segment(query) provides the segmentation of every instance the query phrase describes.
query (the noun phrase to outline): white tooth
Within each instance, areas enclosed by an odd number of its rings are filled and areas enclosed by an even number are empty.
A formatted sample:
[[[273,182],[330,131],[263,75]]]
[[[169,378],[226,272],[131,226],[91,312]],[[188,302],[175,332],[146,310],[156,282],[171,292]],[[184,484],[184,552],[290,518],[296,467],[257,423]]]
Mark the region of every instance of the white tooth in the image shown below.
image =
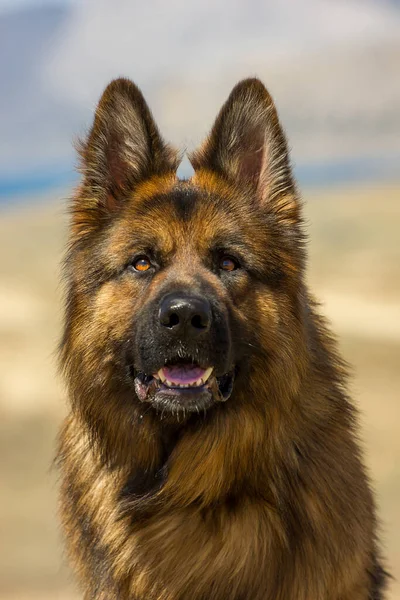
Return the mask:
[[[213,367],[208,367],[210,368],[207,368],[202,378],[204,383],[207,381],[211,374],[213,370]]]
[[[166,379],[166,378],[163,372],[163,371],[162,367],[157,373],[158,378],[164,383],[165,383]]]
[[[182,384],[178,387],[187,388],[189,387],[189,384]]]
[[[174,387],[174,384],[170,381],[166,379],[165,379],[164,383],[169,387]]]

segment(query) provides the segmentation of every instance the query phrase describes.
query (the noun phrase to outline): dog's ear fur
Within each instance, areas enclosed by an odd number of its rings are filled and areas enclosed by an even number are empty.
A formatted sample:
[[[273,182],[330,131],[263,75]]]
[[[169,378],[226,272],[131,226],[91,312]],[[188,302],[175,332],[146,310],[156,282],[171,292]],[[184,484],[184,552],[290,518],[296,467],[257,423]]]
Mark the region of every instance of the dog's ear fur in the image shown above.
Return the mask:
[[[79,195],[80,200],[89,204],[88,208],[92,209],[96,207],[104,213],[116,210],[125,197],[142,181],[154,175],[160,175],[176,171],[179,163],[178,154],[162,138],[141,92],[135,84],[127,79],[121,78],[112,81],[104,91],[97,108],[93,125],[86,140],[78,145],[81,161],[80,169],[83,175],[83,181]]]
[[[189,158],[195,170],[206,169],[217,173],[229,181],[246,188],[262,203],[295,192],[285,136],[281,127],[273,100],[259,79],[246,79],[236,85],[219,113],[210,134],[200,149],[194,152]]]

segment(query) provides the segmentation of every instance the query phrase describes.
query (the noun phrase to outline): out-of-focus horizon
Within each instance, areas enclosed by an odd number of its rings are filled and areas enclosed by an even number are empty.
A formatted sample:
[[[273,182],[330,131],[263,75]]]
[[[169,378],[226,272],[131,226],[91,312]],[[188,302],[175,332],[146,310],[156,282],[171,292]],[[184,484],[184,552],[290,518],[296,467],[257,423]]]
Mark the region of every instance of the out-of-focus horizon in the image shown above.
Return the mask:
[[[70,0],[2,1],[0,7],[0,74],[3,92],[0,97],[0,196],[4,203],[9,197],[71,183],[74,179],[73,136],[84,133],[90,123],[93,110],[106,83],[120,74],[130,77],[143,89],[164,135],[179,146],[193,147],[202,139],[216,112],[238,79],[256,74],[264,81],[275,99],[292,148],[292,156],[299,179],[306,184],[395,177],[398,172],[400,125],[400,4],[398,0],[282,0],[278,3],[273,0],[209,0],[199,3],[187,3],[182,0],[143,2],[114,1],[78,2]]]
[[[400,0],[217,0],[192,3],[181,0],[142,2],[135,0],[0,0],[0,282],[0,481],[0,600],[76,600],[80,598],[64,560],[56,513],[56,475],[51,468],[57,430],[65,411],[65,392],[56,372],[55,348],[61,332],[62,304],[59,271],[66,234],[65,201],[77,179],[72,141],[90,127],[96,103],[109,80],[122,75],[132,78],[142,89],[165,138],[181,148],[192,149],[203,139],[234,84],[243,77],[260,76],[274,98],[292,149],[292,158],[305,202],[305,223],[310,239],[309,282],[337,334],[344,358],[353,366],[351,393],[360,411],[361,436],[378,503],[384,554],[395,578],[387,600],[400,600],[400,369]],[[184,177],[190,173],[187,160],[178,171]]]

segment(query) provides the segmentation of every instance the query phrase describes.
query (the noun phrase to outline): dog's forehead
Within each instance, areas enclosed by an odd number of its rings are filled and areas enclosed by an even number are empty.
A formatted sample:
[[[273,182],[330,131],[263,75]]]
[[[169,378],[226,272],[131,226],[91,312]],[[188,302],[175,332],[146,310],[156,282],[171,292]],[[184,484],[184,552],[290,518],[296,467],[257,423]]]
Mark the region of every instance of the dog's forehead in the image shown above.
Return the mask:
[[[180,182],[167,196],[165,200],[169,203],[177,218],[184,222],[188,222],[206,201],[206,195],[199,190],[197,190],[190,185]]]
[[[150,197],[140,200],[136,205],[137,210],[144,215],[147,213],[154,214],[161,212],[170,219],[182,221],[188,223],[195,215],[195,213],[207,204],[207,195],[203,192],[195,188],[186,182],[178,181],[174,186],[167,190],[160,190]]]
[[[249,209],[245,198],[224,184],[209,185],[209,177],[204,185],[195,176],[190,180],[181,180],[163,177],[150,180],[137,189],[126,206],[122,218],[116,220],[112,233],[109,237],[111,249],[124,248],[132,244],[144,248],[157,248],[163,253],[187,252],[194,248],[200,254],[207,253],[210,248],[240,248],[256,251],[257,243],[264,245],[264,233],[260,241],[261,228],[255,226],[256,212]]]
[[[200,185],[195,180],[175,180],[174,184],[161,179],[150,186],[146,185],[138,189],[133,199],[133,208],[139,214],[144,216],[148,213],[155,213],[162,211],[164,215],[168,213],[171,218],[175,218],[187,222],[194,217],[199,211],[212,209],[213,215],[218,218],[218,213],[225,214],[233,209],[240,203],[240,199],[235,197],[236,202],[233,202],[232,194],[223,193],[223,190],[213,189]]]
[[[156,178],[139,187],[133,195],[125,213],[125,222],[129,222],[137,228],[162,229],[164,234],[170,231],[177,235],[179,231],[191,232],[195,235],[207,236],[208,228],[214,237],[220,232],[225,232],[233,234],[240,231],[245,226],[248,219],[246,204],[241,201],[240,195],[231,193],[227,189],[202,185],[194,178],[190,180],[172,180],[165,178]]]

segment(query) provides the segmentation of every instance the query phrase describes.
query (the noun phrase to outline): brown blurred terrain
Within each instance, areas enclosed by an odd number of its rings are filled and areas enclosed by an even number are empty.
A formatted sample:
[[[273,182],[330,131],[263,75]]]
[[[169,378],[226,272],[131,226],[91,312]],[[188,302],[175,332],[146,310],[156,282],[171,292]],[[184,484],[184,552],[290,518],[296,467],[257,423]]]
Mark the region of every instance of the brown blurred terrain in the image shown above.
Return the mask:
[[[65,394],[56,373],[55,349],[60,331],[61,307],[60,300],[59,267],[65,235],[64,201],[53,202],[34,202],[19,209],[9,208],[0,213],[0,473],[1,486],[0,507],[0,600],[75,600],[79,598],[64,562],[56,516],[56,475],[51,467],[57,430],[65,410]],[[390,600],[400,599],[400,414],[399,401],[400,379],[400,186],[385,186],[305,192],[307,228],[310,236],[310,282],[339,336],[343,354],[353,367],[352,391],[361,412],[361,424],[367,463],[375,485],[382,524],[382,535],[390,569],[397,579],[391,587]]]

